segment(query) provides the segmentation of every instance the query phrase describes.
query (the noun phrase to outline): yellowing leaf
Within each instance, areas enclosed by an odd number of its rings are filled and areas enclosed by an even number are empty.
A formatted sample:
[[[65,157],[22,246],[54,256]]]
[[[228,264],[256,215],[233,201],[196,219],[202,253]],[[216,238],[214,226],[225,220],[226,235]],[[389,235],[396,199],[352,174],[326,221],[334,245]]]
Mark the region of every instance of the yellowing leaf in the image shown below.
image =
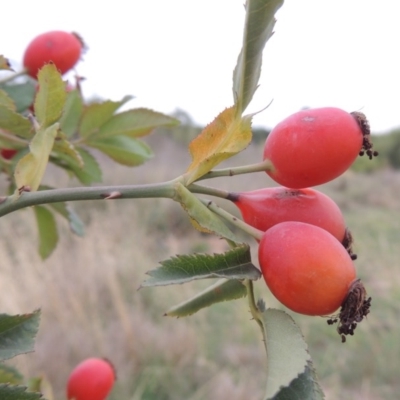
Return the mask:
[[[16,108],[15,104],[12,99],[8,94],[8,93],[3,90],[0,89],[0,105],[8,108],[13,111],[16,111]]]
[[[251,117],[245,117],[235,116],[236,110],[234,106],[221,112],[214,121],[210,124],[190,143],[189,148],[193,160],[186,173],[187,179],[186,184],[190,184],[208,172],[214,167],[223,161],[235,155],[247,147],[251,140]]]
[[[10,66],[10,64],[7,58],[6,58],[2,55],[0,55],[0,70],[12,70]]]
[[[24,187],[28,188],[32,191],[36,191],[41,183],[48,161],[50,153],[52,150],[55,138],[59,128],[59,123],[55,123],[55,124],[45,129],[39,129],[33,138],[30,144],[30,152],[22,158],[21,158],[16,167],[14,175],[16,183],[17,189]]]
[[[54,151],[60,153],[66,154],[76,161],[80,168],[84,168],[84,163],[82,158],[79,152],[78,152],[73,144],[67,140],[66,135],[62,132],[60,132],[54,144]]]
[[[233,242],[238,242],[238,241],[232,231],[227,227],[223,221],[206,206],[194,195],[185,187],[181,183],[177,183],[175,187],[176,192],[176,196],[175,200],[178,201],[189,216],[193,226],[198,230],[205,233],[214,233]]]

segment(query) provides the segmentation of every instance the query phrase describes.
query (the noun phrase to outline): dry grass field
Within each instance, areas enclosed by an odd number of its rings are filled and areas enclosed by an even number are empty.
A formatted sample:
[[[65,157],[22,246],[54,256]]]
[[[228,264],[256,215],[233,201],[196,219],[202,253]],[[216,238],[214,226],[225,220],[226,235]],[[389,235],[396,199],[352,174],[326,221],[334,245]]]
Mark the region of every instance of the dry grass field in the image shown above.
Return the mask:
[[[37,234],[32,210],[23,210],[1,218],[1,239],[0,300],[2,313],[25,313],[41,307],[42,317],[35,353],[17,357],[9,363],[16,365],[29,377],[41,374],[52,384],[55,399],[65,399],[64,388],[68,374],[75,364],[89,356],[105,356],[114,363],[118,373],[118,380],[111,400],[254,400],[260,399],[264,390],[265,356],[258,327],[250,318],[245,299],[219,304],[182,320],[162,317],[165,310],[207,286],[211,282],[199,282],[170,287],[137,289],[145,277],[145,272],[156,267],[158,262],[176,254],[195,252],[218,252],[226,249],[224,242],[217,238],[199,233],[193,229],[179,205],[164,199],[124,200],[77,203],[73,206],[86,224],[86,238],[77,238],[70,233],[64,221],[60,220],[60,243],[55,252],[43,263],[37,253]],[[380,400],[397,398],[399,390],[400,342],[399,316],[400,284],[399,264],[400,256],[400,174],[389,170],[363,175],[350,172],[321,189],[340,204],[355,238],[358,272],[373,299],[371,315],[343,345],[334,330],[321,318],[293,315],[309,344],[312,357],[328,399]],[[189,156],[184,146],[166,137],[153,136],[150,142],[156,154],[153,160],[136,169],[120,167],[104,159],[104,184],[124,184],[156,182],[173,178],[183,172],[189,162]],[[250,176],[214,180],[206,183],[237,191],[273,185],[264,172]],[[253,146],[229,162],[236,165],[252,163],[260,159],[261,149]],[[76,185],[60,172],[50,168],[45,182],[59,187]],[[262,296],[270,306],[280,307],[268,292],[263,280],[255,284],[258,297]],[[232,205],[219,200],[232,211]]]

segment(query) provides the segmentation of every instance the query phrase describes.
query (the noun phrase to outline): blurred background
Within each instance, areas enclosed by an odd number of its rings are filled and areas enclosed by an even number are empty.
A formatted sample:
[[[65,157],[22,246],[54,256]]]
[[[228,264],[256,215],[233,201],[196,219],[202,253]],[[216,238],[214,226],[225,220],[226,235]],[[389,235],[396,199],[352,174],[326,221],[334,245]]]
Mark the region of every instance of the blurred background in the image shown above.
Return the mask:
[[[219,304],[187,318],[175,320],[162,316],[166,309],[188,298],[212,282],[197,282],[174,287],[138,289],[147,272],[172,255],[194,252],[221,252],[227,248],[222,240],[195,231],[178,204],[162,199],[74,203],[74,208],[86,224],[86,238],[72,236],[65,221],[59,221],[61,240],[55,252],[44,263],[37,254],[37,230],[32,210],[22,210],[2,218],[0,288],[1,313],[25,313],[41,307],[43,314],[35,352],[11,361],[29,377],[41,374],[52,384],[56,400],[65,398],[64,389],[69,372],[81,360],[90,356],[105,356],[113,362],[118,372],[118,381],[110,400],[228,399],[241,400],[261,399],[264,390],[265,356],[258,325],[251,321],[245,300]],[[319,188],[338,203],[355,238],[357,270],[373,300],[371,313],[344,345],[325,319],[291,314],[302,329],[327,399],[379,400],[396,398],[400,388],[398,377],[400,353],[398,319],[400,311],[400,277],[398,273],[400,219],[400,116],[398,110],[399,66],[393,50],[398,47],[393,2],[382,1],[378,10],[373,2],[349,1],[288,1],[279,12],[274,36],[266,47],[261,84],[251,110],[260,110],[273,99],[273,105],[256,117],[253,143],[242,153],[222,166],[249,164],[261,159],[263,143],[271,127],[281,119],[303,107],[332,106],[365,112],[371,123],[375,146],[381,155],[372,161],[362,157],[343,176]],[[25,46],[35,35],[51,29],[77,30],[88,42],[89,50],[76,70],[87,78],[82,84],[86,98],[110,98],[117,100],[130,93],[136,96],[128,107],[144,106],[175,115],[183,124],[176,129],[159,129],[146,139],[156,156],[145,165],[132,169],[117,165],[100,154],[96,154],[103,168],[105,184],[139,184],[171,179],[181,174],[190,162],[186,144],[224,108],[232,104],[231,76],[241,44],[244,11],[242,1],[133,1],[128,4],[119,0],[90,7],[82,2],[70,1],[62,12],[53,2],[40,0],[32,4],[7,4],[7,11],[12,18],[3,18],[0,31],[3,38],[0,52],[11,59],[17,71]],[[250,190],[275,184],[263,172],[254,175],[209,181],[210,185],[235,191]],[[44,182],[58,187],[77,186],[62,171],[50,166]],[[282,308],[269,293],[263,281],[256,283],[256,294],[272,307]],[[219,200],[231,212],[238,213],[230,203]],[[7,189],[6,177],[1,175],[0,188]]]
[[[131,102],[136,106],[145,106],[169,113],[177,108],[188,111],[197,124],[206,125],[223,109],[233,103],[232,86],[232,73],[241,47],[244,16],[244,0],[212,0],[192,1],[178,0],[126,1],[122,0],[106,1],[96,4],[75,0],[71,0],[62,7],[49,0],[38,0],[34,2],[9,2],[5,8],[0,26],[1,44],[0,51],[10,59],[16,71],[20,68],[24,49],[36,35],[51,30],[77,31],[90,47],[77,68],[78,74],[87,78],[83,86],[86,97],[98,96],[118,100],[128,93],[137,97]],[[390,0],[382,0],[377,7],[376,2],[361,0],[302,0],[287,0],[278,12],[275,33],[266,46],[260,86],[248,112],[261,111],[273,100],[268,109],[255,117],[255,124],[270,128],[288,115],[303,107],[336,106],[349,111],[361,110],[368,116],[375,132],[382,132],[400,124],[398,105],[400,59],[396,56],[400,34],[397,3]]]

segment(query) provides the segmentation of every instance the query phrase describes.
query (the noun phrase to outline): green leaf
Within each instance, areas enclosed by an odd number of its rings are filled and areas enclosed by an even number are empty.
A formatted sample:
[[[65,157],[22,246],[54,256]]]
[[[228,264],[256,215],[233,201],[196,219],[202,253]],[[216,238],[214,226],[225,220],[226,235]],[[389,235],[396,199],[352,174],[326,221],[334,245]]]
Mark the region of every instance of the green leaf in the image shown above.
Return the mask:
[[[78,90],[71,90],[67,95],[62,116],[60,120],[60,126],[62,131],[69,138],[78,132],[78,129],[84,106],[81,94]]]
[[[182,317],[191,315],[202,309],[210,306],[216,303],[233,300],[245,297],[247,292],[245,286],[238,280],[232,279],[227,281],[223,280],[222,283],[220,280],[200,293],[199,293],[190,299],[183,302],[169,309],[165,314],[166,316],[177,317]]]
[[[15,385],[20,384],[23,382],[23,377],[21,373],[15,368],[11,366],[3,364],[0,364],[0,384],[3,383],[7,383]]]
[[[40,399],[44,400],[41,394],[36,392],[27,392],[27,388],[24,386],[16,386],[5,384],[0,384],[0,399],[3,400],[40,400]]]
[[[267,352],[267,376],[265,400],[278,400],[305,399],[316,400],[323,399],[323,395],[321,390],[313,375],[312,363],[308,348],[299,328],[288,314],[282,311],[273,309],[268,309],[261,314],[264,332],[265,344]],[[295,389],[301,392],[294,392]]]
[[[189,148],[193,160],[187,171],[186,185],[188,185],[204,175],[221,162],[235,155],[246,148],[251,141],[252,137],[251,126],[251,117],[237,117],[235,106],[225,110],[217,116],[213,122],[205,127],[203,131],[190,143]]]
[[[137,139],[124,136],[114,136],[108,138],[100,139],[96,139],[87,143],[87,145],[96,148],[120,164],[128,166],[136,166],[142,164],[153,156],[151,149],[143,142]]]
[[[84,168],[84,162],[80,154],[72,143],[67,140],[66,137],[63,132],[59,132],[56,139],[53,147],[53,151],[57,153],[61,153],[65,154],[69,156],[76,161],[80,168]]]
[[[28,109],[33,103],[36,90],[33,81],[29,81],[19,84],[5,85],[1,87],[13,100],[16,106],[16,112],[22,112]]]
[[[56,222],[53,213],[46,208],[42,206],[35,206],[34,209],[35,214],[39,233],[39,253],[42,259],[48,258],[55,248],[57,244],[58,240],[58,234]]]
[[[142,287],[177,284],[185,283],[197,279],[215,278],[242,279],[247,279],[256,280],[260,278],[261,274],[259,270],[251,263],[250,249],[247,244],[242,244],[222,254],[216,254],[212,255],[204,254],[180,255],[161,262],[161,267],[150,271],[147,274],[151,277],[141,284]]]
[[[65,203],[52,203],[48,205],[55,211],[61,215],[68,220],[70,227],[71,231],[78,236],[82,237],[85,235],[84,224],[76,213],[69,204]]]
[[[1,129],[11,134],[19,136],[24,138],[31,139],[32,137],[32,128],[31,124],[29,120],[18,113],[14,111],[4,104],[0,104],[0,129]]]
[[[52,125],[60,119],[63,110],[66,98],[66,88],[61,76],[54,64],[46,64],[39,70],[38,77],[38,91],[36,95],[34,105],[35,115],[42,128],[46,128]]]
[[[8,93],[3,90],[0,89],[0,106],[4,106],[8,108],[13,111],[16,111],[16,107],[14,102],[12,98],[8,95]]]
[[[321,388],[318,384],[316,374],[311,362],[308,362],[308,366],[305,368],[305,372],[299,375],[296,379],[292,381],[288,387],[281,388],[281,389],[277,395],[273,397],[273,400],[295,400],[300,399],[321,400],[325,399],[324,393],[323,393]]]
[[[202,232],[209,233],[213,233],[234,242],[238,242],[235,236],[232,232],[219,217],[208,208],[194,195],[185,187],[180,182],[175,185],[176,196],[175,200],[179,202],[183,208],[188,214],[193,225],[197,229]]]
[[[82,148],[77,148],[78,153],[82,159],[84,164],[83,169],[79,164],[76,159],[72,158],[66,154],[61,153],[57,154],[57,158],[51,158],[52,162],[64,169],[71,172],[82,184],[86,185],[90,185],[97,182],[97,183],[102,181],[102,172],[98,163],[94,157],[87,151]]]
[[[110,119],[118,108],[119,108],[132,98],[131,96],[126,96],[120,101],[116,102],[108,100],[101,103],[95,103],[91,104],[84,109],[80,123],[79,132],[82,137],[87,138],[92,135],[98,132],[101,126]]]
[[[132,137],[139,137],[147,135],[157,127],[164,126],[174,126],[179,124],[178,120],[158,112],[143,108],[129,110],[116,114],[103,125],[101,127],[94,137],[99,138],[106,138],[106,137],[122,135]]]
[[[275,14],[282,5],[284,0],[247,0],[246,5],[246,15],[242,48],[233,74],[233,94],[238,114],[242,114],[252,99],[257,88],[261,72],[262,55],[263,50],[266,43],[272,35],[275,22]]]
[[[0,314],[0,361],[9,359],[18,355],[34,351],[34,339],[38,330],[40,316],[40,312],[38,310],[30,314],[17,315],[13,316],[5,314]]]
[[[59,128],[59,123],[55,123],[55,124],[45,129],[39,129],[33,138],[30,144],[30,152],[20,159],[16,167],[14,175],[17,188],[19,189],[23,187],[29,187],[31,191],[36,191],[41,183],[48,161],[50,153],[52,150],[55,138]]]

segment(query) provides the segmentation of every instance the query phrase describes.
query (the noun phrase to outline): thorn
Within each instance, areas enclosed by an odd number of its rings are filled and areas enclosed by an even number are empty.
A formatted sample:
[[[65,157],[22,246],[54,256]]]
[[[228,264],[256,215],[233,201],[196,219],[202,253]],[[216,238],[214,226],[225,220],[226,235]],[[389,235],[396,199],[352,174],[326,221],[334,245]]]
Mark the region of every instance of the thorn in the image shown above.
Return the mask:
[[[5,196],[1,196],[0,199],[0,204],[4,203],[7,199],[9,197]]]
[[[122,197],[122,193],[118,191],[115,191],[110,193],[104,194],[102,194],[101,197],[102,197],[106,200],[115,199],[121,198]]]
[[[22,194],[24,192],[31,192],[31,187],[28,185],[24,185],[18,189],[19,194]]]

